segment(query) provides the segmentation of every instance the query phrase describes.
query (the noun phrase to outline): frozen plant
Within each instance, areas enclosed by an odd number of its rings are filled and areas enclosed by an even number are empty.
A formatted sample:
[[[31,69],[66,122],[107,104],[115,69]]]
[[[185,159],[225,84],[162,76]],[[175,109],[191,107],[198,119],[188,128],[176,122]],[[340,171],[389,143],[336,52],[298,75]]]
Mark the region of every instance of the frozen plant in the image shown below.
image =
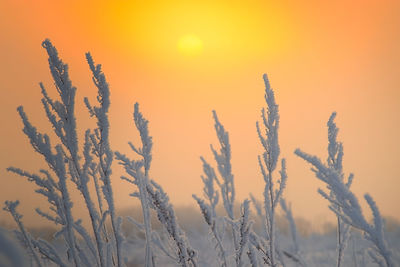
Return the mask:
[[[110,177],[111,173],[112,154],[109,144],[108,132],[109,126],[107,114],[110,102],[108,85],[99,65],[95,65],[90,54],[86,54],[87,61],[93,76],[93,81],[98,90],[97,99],[100,105],[92,107],[87,99],[84,100],[91,115],[97,119],[97,128],[93,130],[86,130],[82,155],[79,151],[75,113],[75,100],[76,90],[69,77],[68,66],[62,62],[56,49],[48,39],[41,44],[46,50],[49,57],[49,66],[60,100],[53,100],[48,94],[43,84],[40,83],[43,97],[42,102],[47,118],[51,124],[59,143],[53,147],[47,134],[39,133],[29,120],[22,107],[17,108],[24,126],[23,131],[28,138],[34,150],[43,156],[50,170],[40,170],[40,174],[34,174],[11,166],[8,170],[26,178],[40,187],[35,191],[46,197],[50,206],[50,212],[45,212],[38,208],[35,210],[38,214],[56,225],[61,225],[60,231],[56,233],[55,237],[63,237],[67,248],[66,255],[62,255],[49,243],[43,240],[36,240],[25,234],[15,210],[16,204],[12,202],[6,202],[6,209],[12,214],[20,229],[20,236],[45,258],[61,266],[123,266],[122,255],[122,245],[123,239],[120,229],[121,219],[116,216]],[[85,229],[82,225],[80,220],[75,220],[72,214],[72,204],[68,182],[72,180],[83,197],[91,220],[91,229]],[[97,196],[97,205],[92,199],[89,187],[92,178],[95,185]],[[110,216],[112,228],[112,234],[108,233],[105,226],[108,216]],[[106,199],[107,207],[102,204],[102,198]],[[80,238],[84,242],[77,242]]]
[[[247,253],[250,263],[251,266],[254,267],[258,267],[259,265],[258,259],[257,257],[257,253],[253,245],[252,244],[248,244],[249,249]]]
[[[216,175],[214,170],[206,161],[202,156],[201,158],[203,165],[203,169],[205,176],[201,176],[204,184],[203,192],[205,197],[208,201],[208,203],[195,195],[192,196],[197,202],[199,206],[206,223],[209,226],[211,235],[213,236],[213,240],[217,251],[219,263],[222,267],[227,267],[226,252],[222,244],[222,237],[218,230],[218,218],[216,214],[215,208],[218,202],[218,198],[219,194],[214,188],[214,180],[216,179]]]
[[[140,134],[142,146],[141,148],[136,148],[130,141],[129,144],[132,150],[142,158],[137,161],[131,161],[125,156],[118,152],[115,153],[117,158],[124,167],[127,174],[134,178],[134,181],[124,176],[121,178],[133,184],[135,184],[140,191],[133,194],[132,195],[140,199],[142,209],[144,224],[146,242],[145,255],[145,266],[150,267],[154,266],[154,258],[151,245],[152,235],[151,219],[150,214],[148,193],[147,188],[151,187],[149,180],[149,171],[151,164],[152,156],[151,152],[152,148],[152,138],[149,134],[148,126],[148,122],[139,110],[139,104],[135,102],[133,117],[135,125]]]
[[[212,209],[209,204],[206,203],[195,195],[193,195],[193,197],[197,202],[199,206],[206,223],[210,228],[211,233],[213,237],[213,241],[216,243],[215,247],[217,251],[219,263],[222,267],[227,267],[226,253],[224,248],[222,244],[222,239],[218,231],[217,226],[217,220],[218,218],[213,214]]]
[[[336,114],[334,111],[330,117],[327,124],[328,128],[328,152],[327,165],[337,171],[340,178],[343,182],[344,177],[343,168],[343,144],[337,141],[338,129],[334,121]],[[350,225],[343,222],[343,220],[337,215],[337,254],[338,252],[337,261],[337,267],[341,266],[343,259],[344,251],[346,247],[350,234]],[[350,174],[347,181],[346,186],[350,188],[354,175]],[[340,206],[336,206],[336,209],[340,210],[342,208]],[[334,198],[332,191],[329,195]]]
[[[168,233],[170,238],[174,241],[176,248],[177,260],[178,264],[184,267],[197,267],[196,252],[190,245],[185,234],[178,224],[176,216],[174,210],[172,206],[169,202],[169,199],[167,195],[160,186],[153,181],[151,181],[152,187],[148,188],[149,197],[150,197],[152,206],[156,210],[158,218],[161,223],[164,227]]]
[[[103,183],[102,190],[105,199],[108,205],[108,209],[107,213],[101,210],[102,205],[98,190],[97,179],[94,174],[93,177],[95,183],[100,210],[103,216],[109,213],[111,221],[112,230],[114,234],[117,256],[117,265],[122,266],[122,249],[123,237],[120,230],[122,219],[116,215],[114,200],[113,195],[113,190],[111,184],[111,176],[112,172],[111,167],[113,159],[113,153],[110,147],[109,140],[109,127],[108,112],[110,104],[110,91],[104,75],[101,69],[101,65],[95,65],[91,56],[90,53],[86,53],[86,58],[93,76],[92,78],[93,82],[98,89],[97,101],[99,102],[99,106],[92,107],[89,102],[88,98],[83,99],[91,115],[97,119],[97,127],[94,131],[94,134],[90,134],[90,138],[93,148],[93,154],[98,158],[97,169],[100,179]],[[85,154],[85,158],[90,157],[91,156]]]
[[[285,159],[281,159],[281,170],[279,171],[280,177],[277,181],[279,187],[275,189],[273,174],[277,166],[280,150],[278,140],[279,118],[278,106],[275,101],[274,93],[270,86],[268,78],[265,73],[263,77],[265,85],[265,98],[267,106],[267,111],[263,108],[261,113],[265,134],[262,133],[258,121],[256,124],[257,132],[261,143],[264,149],[264,153],[258,157],[259,166],[265,182],[264,197],[264,205],[266,220],[266,230],[268,245],[267,251],[269,260],[269,264],[274,267],[278,264],[275,258],[276,251],[275,228],[275,217],[276,209],[281,197],[286,184],[287,177],[286,170],[286,163]]]
[[[244,251],[247,247],[247,243],[249,238],[249,235],[251,230],[251,226],[253,222],[249,220],[250,211],[249,206],[249,200],[246,199],[242,204],[241,207],[241,216],[239,220],[239,246],[236,252],[236,265],[240,267],[243,266],[243,261],[242,256]]]
[[[114,200],[112,182],[112,165],[114,156],[125,169],[126,175],[123,179],[135,185],[138,190],[130,195],[139,198],[143,214],[143,222],[131,221],[145,233],[144,256],[144,266],[149,267],[166,264],[160,252],[174,260],[176,265],[185,267],[198,266],[197,252],[193,249],[179,223],[174,209],[167,194],[150,176],[153,143],[149,131],[149,124],[139,109],[139,103],[134,105],[133,119],[141,140],[140,146],[128,144],[139,158],[132,160],[118,152],[114,153],[110,146],[108,113],[110,105],[110,90],[100,65],[95,64],[90,54],[85,54],[93,82],[98,91],[95,105],[84,97],[84,102],[91,116],[96,122],[94,129],[87,129],[80,147],[78,140],[78,132],[75,114],[75,102],[76,90],[69,77],[68,67],[59,57],[57,51],[50,41],[46,40],[42,43],[48,54],[50,71],[58,94],[57,99],[50,97],[44,85],[40,84],[43,105],[47,118],[53,129],[55,136],[51,141],[49,135],[40,132],[33,126],[22,106],[17,109],[23,125],[23,130],[34,150],[43,157],[48,167],[35,173],[12,167],[6,169],[35,183],[36,192],[45,197],[49,205],[47,211],[37,207],[35,212],[58,227],[53,240],[62,240],[63,245],[33,237],[24,226],[21,214],[17,212],[18,201],[6,201],[4,209],[12,216],[18,228],[14,233],[23,246],[32,266],[79,266],[123,267],[127,261],[122,252],[128,252],[121,228],[122,219],[117,215]],[[285,266],[284,260],[291,259],[298,265],[305,266],[292,213],[282,196],[287,179],[285,159],[279,160],[280,150],[278,140],[279,118],[278,106],[266,75],[264,75],[266,108],[261,112],[262,124],[257,123],[257,133],[264,150],[258,161],[265,183],[263,203],[259,202],[251,195],[257,214],[261,219],[262,227],[260,233],[253,232],[248,199],[242,203],[238,219],[234,215],[235,191],[231,162],[231,149],[228,133],[213,110],[213,115],[219,147],[210,147],[217,164],[218,172],[202,157],[204,192],[203,198],[193,195],[208,227],[218,260],[211,265],[225,266]],[[327,192],[319,190],[320,194],[330,202],[330,208],[338,218],[337,266],[348,264],[343,254],[351,226],[360,229],[373,246],[369,253],[373,262],[381,266],[395,267],[396,254],[392,253],[385,240],[381,215],[373,199],[366,193],[365,198],[372,211],[374,221],[368,222],[363,215],[357,199],[350,190],[353,174],[345,181],[342,167],[343,145],[337,141],[338,130],[334,121],[337,114],[333,113],[328,122],[328,160],[323,162],[297,149],[295,153],[313,165],[313,170],[318,178],[327,184]],[[281,249],[275,227],[275,215],[279,203],[289,222],[293,245],[289,250]],[[0,228],[0,265],[13,264],[20,267],[28,265],[23,258],[18,258],[18,248],[7,240]],[[87,224],[74,217],[73,206],[80,202],[71,200],[71,189],[79,192],[90,220]],[[151,209],[162,225],[161,232],[154,231],[151,221]],[[220,198],[227,216],[218,216],[216,210]],[[134,242],[129,245],[141,246],[138,250],[129,250],[130,255],[142,253],[142,242]],[[353,263],[365,266],[364,253],[359,264],[353,248]],[[224,238],[230,227],[232,237]],[[200,241],[204,240],[200,237],[195,243],[201,247]],[[281,170],[277,172],[281,160]],[[334,256],[330,263],[335,264]]]
[[[364,237],[374,245],[373,250],[369,253],[375,263],[379,264],[379,266],[384,266],[391,267],[396,266],[392,257],[392,253],[388,247],[384,236],[383,221],[378,208],[375,202],[369,194],[365,194],[364,197],[368,204],[373,214],[373,222],[368,222],[363,214],[357,198],[349,188],[354,175],[350,175],[345,184],[341,167],[337,165],[341,163],[341,158],[343,154],[341,146],[336,143],[336,139],[337,129],[334,125],[333,120],[335,117],[336,113],[332,113],[328,125],[330,131],[328,136],[330,147],[328,149],[329,152],[328,165],[323,164],[320,159],[315,156],[310,155],[297,148],[294,153],[312,165],[312,170],[315,174],[317,178],[326,183],[329,193],[319,189],[318,191],[324,198],[328,200],[330,204],[329,208],[346,224],[350,225],[364,232]]]
[[[248,247],[248,240],[251,229],[252,222],[249,221],[249,201],[245,200],[241,207],[242,215],[239,219],[235,219],[234,212],[235,191],[234,182],[234,177],[232,173],[231,158],[231,149],[229,139],[229,135],[219,120],[216,112],[212,111],[215,123],[215,128],[220,147],[218,152],[211,144],[211,149],[217,164],[219,173],[222,179],[219,180],[214,170],[206,160],[202,156],[203,169],[205,176],[201,176],[204,184],[204,195],[208,203],[195,195],[192,196],[197,202],[207,224],[209,225],[218,254],[219,262],[221,266],[227,266],[227,254],[222,243],[222,239],[225,229],[224,227],[218,228],[218,222],[226,223],[231,226],[233,239],[234,253],[233,253],[236,266],[243,266],[243,253]],[[218,202],[219,196],[218,192],[214,187],[214,180],[220,189],[224,207],[228,216],[221,221],[215,212],[215,208]],[[249,252],[250,260],[255,264],[257,254]]]
[[[169,256],[176,260],[179,265],[183,267],[192,266],[197,266],[196,257],[196,252],[191,247],[183,231],[179,225],[173,208],[169,201],[169,198],[160,185],[149,178],[149,173],[152,157],[152,139],[149,133],[148,126],[148,122],[139,110],[139,106],[136,102],[134,109],[134,119],[135,125],[140,134],[142,147],[137,149],[131,142],[129,144],[132,150],[142,158],[138,160],[130,160],[127,156],[117,152],[115,154],[118,161],[124,168],[127,174],[133,178],[133,180],[124,176],[121,178],[139,187],[139,191],[131,195],[139,198],[141,202],[144,220],[144,225],[146,237],[146,247],[145,266],[155,266],[155,260],[152,247],[153,236],[157,236],[156,232],[152,232],[150,217],[150,208],[154,209],[160,222],[168,234],[170,239],[173,240],[175,247],[175,256],[171,255],[167,249],[157,237],[156,239],[157,243],[162,250]],[[135,224],[141,226],[140,222]]]
[[[249,249],[248,254],[250,261],[253,266],[257,266],[258,262],[257,257],[258,254],[260,254],[264,264],[271,266],[271,261],[269,256],[268,245],[264,238],[260,238],[253,230],[249,234]]]
[[[211,144],[210,146],[211,150],[214,155],[215,160],[217,164],[218,171],[222,179],[222,181],[219,180],[215,174],[214,177],[215,180],[220,189],[224,207],[226,211],[228,216],[227,221],[231,226],[232,230],[233,242],[235,253],[239,250],[238,234],[238,230],[234,214],[235,191],[234,180],[234,176],[232,172],[231,159],[231,148],[229,140],[229,134],[219,120],[216,111],[212,111],[215,123],[215,128],[220,147],[218,152]]]
[[[219,195],[218,191],[214,188],[214,181],[217,181],[217,179],[215,171],[207,161],[202,157],[200,158],[203,164],[203,169],[205,176],[201,176],[202,182],[203,180],[204,186],[203,191],[204,195],[208,201],[213,215],[215,218],[216,214],[215,208],[218,203],[219,199]]]
[[[234,219],[233,209],[235,197],[234,178],[231,165],[231,150],[229,140],[229,135],[220,122],[215,111],[213,111],[217,136],[221,147],[219,153],[212,145],[211,148],[218,166],[218,170],[222,178],[221,182],[217,177],[214,171],[206,161],[202,158],[204,171],[207,178],[202,177],[205,186],[204,193],[210,204],[207,204],[196,196],[193,196],[197,201],[208,224],[212,226],[212,219],[215,213],[216,197],[214,194],[213,181],[215,180],[220,189],[224,207],[228,215],[227,221],[232,227],[233,242],[235,251],[236,266],[241,266],[242,262],[243,242],[252,236],[248,249],[249,260],[253,266],[257,266],[257,255],[254,248],[263,254],[264,263],[273,266],[277,266],[277,262],[274,257],[277,252],[275,236],[275,211],[283,192],[286,182],[287,177],[285,160],[283,158],[281,162],[280,180],[278,178],[279,188],[275,190],[272,175],[278,162],[279,154],[278,134],[279,122],[278,106],[275,102],[274,93],[270,87],[268,79],[264,74],[264,80],[266,88],[265,95],[265,99],[267,103],[267,111],[262,110],[262,117],[265,129],[265,135],[262,134],[258,123],[256,124],[259,137],[265,151],[261,157],[258,157],[260,168],[266,184],[264,192],[264,202],[265,218],[262,218],[264,238],[268,242],[266,243],[253,232],[250,232],[249,226],[246,236],[242,236],[242,222]],[[258,215],[262,215],[261,209],[252,196]],[[245,201],[244,207],[248,207],[248,201]],[[278,261],[283,262],[282,256]]]
[[[224,127],[220,122],[217,115],[216,111],[213,111],[213,115],[215,123],[214,125],[220,146],[219,152],[214,149],[213,145],[210,145],[213,154],[218,167],[218,170],[221,176],[222,180],[221,182],[215,175],[215,180],[220,188],[224,207],[228,215],[229,219],[234,220],[234,206],[235,196],[234,177],[232,173],[231,158],[231,149],[229,139],[229,133],[225,131]],[[237,246],[236,241],[235,242],[235,246]],[[235,240],[235,234],[234,237]]]

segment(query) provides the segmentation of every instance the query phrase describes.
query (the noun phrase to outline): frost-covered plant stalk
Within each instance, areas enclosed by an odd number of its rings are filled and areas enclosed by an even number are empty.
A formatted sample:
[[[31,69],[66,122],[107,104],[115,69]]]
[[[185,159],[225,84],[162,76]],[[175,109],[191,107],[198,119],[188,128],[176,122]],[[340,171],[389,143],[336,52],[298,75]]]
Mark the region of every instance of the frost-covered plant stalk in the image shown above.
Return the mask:
[[[200,157],[201,160],[203,164],[203,169],[205,176],[201,176],[202,182],[203,180],[204,186],[203,191],[204,195],[208,201],[212,212],[212,214],[215,218],[216,214],[215,208],[218,203],[219,199],[219,194],[217,190],[215,190],[214,185],[214,181],[217,181],[217,179],[215,171],[207,161],[202,157]]]
[[[254,248],[259,252],[261,253],[261,256],[264,264],[271,266],[271,261],[269,256],[268,245],[264,238],[260,238],[255,232],[251,231],[250,230],[249,237],[249,250],[248,255],[252,264],[252,266],[257,266],[258,263],[257,258],[257,254]]]
[[[141,137],[142,147],[137,149],[133,144],[129,143],[132,150],[142,158],[138,160],[131,160],[126,156],[118,152],[115,153],[117,159],[124,168],[127,174],[135,179],[132,180],[124,176],[121,178],[139,187],[139,192],[132,193],[132,196],[138,197],[141,202],[144,218],[144,225],[146,236],[146,253],[145,266],[155,266],[151,243],[152,239],[152,231],[150,221],[150,215],[149,208],[154,209],[160,222],[166,230],[169,236],[174,242],[176,250],[175,251],[176,257],[173,258],[183,267],[192,266],[197,266],[196,258],[196,252],[191,248],[183,231],[179,225],[172,206],[167,195],[160,186],[149,178],[148,174],[150,167],[152,156],[151,152],[152,148],[152,139],[149,134],[148,127],[148,122],[139,110],[139,105],[135,103],[134,119],[135,125],[139,132]],[[163,252],[168,248],[162,247]],[[160,247],[163,244],[159,243]]]
[[[140,134],[142,146],[141,148],[136,148],[131,142],[129,144],[132,150],[142,158],[138,161],[130,161],[123,155],[116,151],[116,157],[124,167],[126,171],[134,180],[125,177],[121,177],[127,181],[134,184],[139,188],[139,192],[132,194],[140,199],[142,208],[146,240],[145,259],[145,266],[148,267],[154,266],[154,260],[151,243],[152,237],[151,219],[150,214],[148,193],[147,192],[147,188],[151,186],[148,175],[151,164],[152,156],[151,152],[153,143],[152,142],[152,138],[149,134],[148,127],[148,122],[139,110],[139,105],[137,102],[134,106],[134,111],[133,116],[135,125]]]
[[[259,265],[257,256],[256,251],[252,245],[250,243],[249,247],[249,251],[247,253],[250,263],[251,266],[254,267],[258,267]]]
[[[235,251],[238,251],[239,248],[237,228],[236,226],[234,214],[235,191],[234,182],[234,177],[232,172],[231,159],[231,148],[229,140],[229,134],[224,127],[220,122],[217,115],[216,111],[213,111],[213,115],[215,123],[214,125],[220,146],[219,153],[211,144],[210,146],[216,162],[218,169],[220,176],[221,174],[222,182],[215,176],[215,180],[219,187],[221,191],[221,195],[223,202],[224,207],[227,213],[229,221],[232,227],[232,231],[233,241]]]
[[[328,152],[327,165],[337,171],[339,178],[343,181],[344,177],[343,168],[343,144],[337,141],[338,129],[334,121],[336,114],[334,111],[330,117],[327,124],[328,128]],[[350,233],[350,225],[344,223],[342,219],[337,215],[337,254],[338,252],[337,261],[337,267],[341,266],[343,259],[344,251],[348,241]],[[345,185],[350,189],[353,177],[353,173],[348,177],[348,181]],[[340,205],[335,207],[339,210],[341,209]],[[334,198],[332,191],[329,195]]]
[[[357,198],[349,188],[353,177],[351,174],[345,184],[342,172],[340,172],[342,166],[336,166],[341,163],[341,158],[343,153],[341,148],[335,153],[335,142],[337,130],[333,123],[335,117],[335,113],[333,113],[328,123],[330,125],[329,144],[332,146],[328,150],[330,154],[327,165],[323,164],[320,159],[315,156],[310,155],[298,149],[295,150],[295,154],[302,158],[313,166],[311,170],[314,172],[317,178],[326,183],[329,193],[319,189],[318,192],[331,203],[329,207],[344,223],[350,225],[364,232],[364,236],[367,240],[371,241],[374,246],[370,254],[373,260],[381,266],[391,267],[396,266],[393,260],[391,251],[389,249],[384,236],[383,221],[378,208],[375,202],[369,194],[365,194],[364,197],[368,204],[373,214],[373,222],[369,223],[365,218],[363,214]],[[333,158],[337,160],[332,161]]]
[[[205,176],[201,176],[204,184],[203,192],[206,199],[208,203],[195,195],[192,196],[197,202],[199,206],[206,223],[210,227],[210,231],[214,241],[218,255],[219,265],[223,267],[227,267],[226,252],[222,244],[222,237],[218,230],[218,218],[216,214],[215,208],[218,203],[219,197],[218,191],[215,190],[214,186],[214,182],[217,178],[214,170],[207,162],[202,156],[201,158],[203,165],[203,169]]]
[[[103,185],[101,188],[108,207],[108,211],[101,211],[102,204],[99,197],[99,206],[103,218],[108,212],[110,216],[112,229],[115,241],[117,258],[117,265],[121,267],[123,262],[122,255],[122,249],[123,237],[121,233],[121,227],[122,219],[116,215],[116,211],[114,202],[113,191],[111,183],[111,176],[112,172],[111,167],[113,159],[113,153],[110,147],[109,140],[109,127],[108,112],[110,104],[110,92],[108,84],[99,64],[95,65],[91,56],[90,53],[86,53],[86,58],[93,76],[92,77],[93,82],[98,90],[97,100],[100,106],[91,106],[87,98],[84,99],[86,105],[91,115],[97,119],[97,127],[92,135],[89,136],[93,146],[93,154],[98,158],[97,166],[97,170]],[[93,176],[98,196],[99,195],[96,176]]]
[[[249,211],[249,201],[244,201],[242,208],[242,217],[235,220],[234,211],[235,194],[234,179],[231,163],[231,148],[229,140],[229,134],[219,120],[216,112],[212,111],[215,124],[215,128],[220,147],[218,152],[211,144],[210,147],[216,161],[221,180],[218,178],[214,170],[206,160],[202,157],[204,176],[201,177],[204,184],[204,195],[208,203],[201,199],[195,195],[192,196],[197,202],[202,212],[204,219],[209,226],[218,252],[219,260],[221,266],[227,266],[227,260],[228,256],[222,244],[222,238],[225,229],[218,231],[218,222],[226,223],[230,225],[232,230],[234,253],[233,253],[236,266],[242,266],[243,262],[242,254],[247,247],[247,241],[251,226],[248,219]],[[217,216],[215,210],[219,197],[218,191],[214,190],[214,180],[220,189],[224,208],[228,217],[221,218]],[[251,259],[253,260],[257,255],[253,254]]]
[[[235,259],[236,261],[236,265],[240,267],[243,266],[243,262],[242,257],[244,250],[246,249],[249,236],[251,229],[252,221],[249,220],[250,211],[249,206],[249,200],[246,199],[242,204],[241,207],[241,216],[239,220],[239,245],[237,250]]]
[[[222,178],[222,181],[216,178],[215,180],[220,188],[224,206],[229,218],[232,220],[234,219],[234,206],[235,196],[234,177],[232,173],[231,158],[231,149],[229,139],[229,133],[225,130],[223,125],[221,124],[215,111],[213,111],[213,115],[215,123],[214,125],[220,146],[219,153],[211,144],[210,146],[214,156],[216,163],[217,161],[218,170]]]
[[[268,244],[268,256],[271,266],[276,266],[277,263],[275,257],[276,249],[275,242],[275,218],[276,208],[279,202],[286,184],[287,177],[286,170],[286,163],[284,158],[281,161],[280,179],[276,180],[279,186],[276,190],[274,182],[273,174],[277,166],[280,150],[278,140],[279,118],[278,106],[275,101],[274,93],[270,86],[268,78],[266,74],[264,74],[265,92],[265,98],[267,106],[267,111],[263,107],[261,115],[264,127],[265,134],[262,133],[258,121],[256,124],[257,132],[262,145],[264,149],[264,153],[260,156],[258,158],[259,165],[265,182],[264,197],[264,207],[266,215],[266,229]]]
[[[51,213],[36,209],[37,213],[57,225],[61,225],[61,229],[55,236],[63,236],[66,242],[68,263],[64,263],[63,256],[59,255],[52,245],[42,240],[30,240],[42,255],[42,256],[61,266],[71,265],[71,261],[75,266],[109,266],[113,265],[122,266],[122,237],[119,227],[121,220],[116,217],[110,178],[111,173],[112,153],[109,145],[108,134],[108,120],[107,115],[110,102],[109,97],[109,89],[100,65],[95,65],[89,52],[86,56],[88,63],[93,75],[93,81],[98,90],[99,107],[92,107],[86,98],[85,102],[91,115],[97,118],[97,127],[93,132],[86,130],[85,137],[83,155],[79,153],[75,112],[75,98],[76,90],[69,77],[68,66],[61,61],[55,48],[49,40],[45,40],[42,45],[47,51],[49,58],[49,66],[60,100],[53,100],[48,94],[43,84],[40,84],[43,97],[42,102],[48,119],[51,124],[59,142],[55,147],[52,146],[48,135],[39,133],[29,120],[22,107],[17,108],[24,126],[24,131],[35,151],[42,155],[51,170],[40,170],[40,175],[30,173],[17,168],[10,167],[8,170],[22,176],[35,183],[40,188],[35,191],[45,196],[50,204]],[[67,185],[69,179],[73,182],[83,197],[91,220],[92,234],[81,225],[81,220],[74,220],[72,213],[72,202],[70,198],[70,190]],[[98,205],[94,203],[90,194],[89,183],[92,177],[96,186]],[[113,236],[109,235],[105,229],[105,221],[110,214],[113,231]],[[99,191],[98,176],[102,183],[102,195]],[[107,208],[102,205],[102,197],[107,201]],[[77,241],[79,236],[84,243]],[[90,235],[94,234],[94,242]]]
[[[44,134],[38,133],[35,127],[31,125],[22,107],[17,108],[25,128],[23,130],[29,139],[34,149],[39,153],[43,155],[50,168],[58,179],[57,185],[50,173],[44,170],[40,171],[48,177],[42,178],[40,176],[28,173],[16,168],[8,168],[8,170],[28,178],[28,180],[33,181],[41,187],[38,192],[48,197],[49,203],[52,205],[57,217],[37,210],[39,214],[52,221],[63,226],[62,230],[64,238],[68,247],[68,254],[76,266],[81,265],[81,259],[78,254],[75,234],[74,231],[74,220],[71,211],[72,204],[66,184],[68,167],[72,165],[66,163],[77,161],[77,155],[78,147],[76,137],[76,127],[74,111],[76,88],[72,86],[68,72],[68,67],[59,59],[57,51],[47,39],[42,45],[47,51],[49,58],[49,65],[56,87],[62,102],[51,100],[41,83],[43,97],[42,102],[49,120],[53,126],[55,132],[62,144],[56,145],[54,154],[48,135]]]
[[[185,234],[179,225],[173,208],[169,201],[169,198],[160,185],[151,180],[151,187],[148,187],[148,192],[152,207],[156,210],[158,218],[161,223],[164,227],[168,233],[170,238],[174,241],[176,247],[177,261],[182,267],[197,266],[196,252],[190,245]]]

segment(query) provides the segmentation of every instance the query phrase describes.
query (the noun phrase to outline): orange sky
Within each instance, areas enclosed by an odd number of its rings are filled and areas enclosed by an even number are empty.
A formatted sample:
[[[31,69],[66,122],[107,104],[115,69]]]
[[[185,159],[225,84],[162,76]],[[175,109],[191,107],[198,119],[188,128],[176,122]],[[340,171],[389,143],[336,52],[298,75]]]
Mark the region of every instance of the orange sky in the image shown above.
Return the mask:
[[[0,1],[0,87],[3,95],[0,99],[1,116],[0,163],[0,201],[20,199],[22,204],[20,209],[29,219],[33,218],[33,207],[45,204],[33,192],[35,186],[4,170],[11,165],[34,171],[44,164],[32,150],[21,130],[21,123],[15,110],[18,105],[24,106],[32,121],[40,130],[49,131],[41,106],[38,82],[43,81],[49,90],[52,86],[46,56],[40,42],[50,37],[64,61],[68,63],[73,84],[78,87],[77,102],[78,125],[82,133],[89,120],[81,99],[86,95],[93,97],[96,91],[92,84],[84,56],[85,51],[91,51],[96,62],[101,63],[110,85],[112,106],[110,111],[112,148],[129,154],[128,140],[138,141],[132,122],[133,102],[140,102],[142,110],[150,122],[150,130],[154,140],[154,160],[151,174],[166,190],[174,204],[193,204],[192,193],[202,194],[200,154],[211,160],[210,143],[216,144],[211,111],[216,109],[222,122],[230,133],[237,198],[240,202],[251,192],[260,198],[264,185],[255,159],[261,151],[255,129],[255,121],[260,118],[260,109],[264,106],[262,73],[268,73],[280,108],[281,121],[280,136],[281,155],[287,158],[289,180],[285,196],[290,201],[295,215],[304,217],[317,224],[333,218],[325,202],[315,191],[322,185],[309,170],[309,166],[292,154],[297,147],[326,159],[326,123],[332,110],[338,112],[339,137],[344,143],[346,172],[355,172],[354,191],[360,197],[366,192],[371,193],[384,215],[400,218],[398,210],[400,167],[400,95],[399,91],[400,63],[400,6],[398,1],[85,1]],[[114,186],[117,205],[123,208],[137,203],[127,195],[134,189],[118,178],[120,167],[115,166]],[[181,38],[190,35],[202,42],[198,51],[188,53],[179,48]],[[0,221],[8,216],[1,210]]]

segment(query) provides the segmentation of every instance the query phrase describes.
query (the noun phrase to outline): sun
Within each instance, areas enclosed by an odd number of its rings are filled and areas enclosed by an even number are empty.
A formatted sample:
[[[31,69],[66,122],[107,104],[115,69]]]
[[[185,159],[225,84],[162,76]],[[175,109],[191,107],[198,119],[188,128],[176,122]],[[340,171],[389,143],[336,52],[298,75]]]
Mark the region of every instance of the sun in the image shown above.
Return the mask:
[[[203,48],[203,43],[201,39],[197,36],[193,34],[188,34],[181,37],[178,42],[178,48],[181,53],[186,56],[196,56],[200,54],[202,52]]]

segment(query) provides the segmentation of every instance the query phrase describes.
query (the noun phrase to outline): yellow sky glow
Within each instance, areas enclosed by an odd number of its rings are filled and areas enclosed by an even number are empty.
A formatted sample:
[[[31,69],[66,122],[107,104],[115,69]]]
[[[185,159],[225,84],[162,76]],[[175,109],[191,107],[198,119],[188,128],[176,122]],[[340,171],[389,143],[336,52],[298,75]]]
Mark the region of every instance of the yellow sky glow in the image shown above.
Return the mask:
[[[181,37],[178,42],[178,48],[180,52],[184,55],[189,56],[194,56],[199,55],[202,51],[203,47],[203,43],[201,39],[197,36],[192,34],[188,34]]]

